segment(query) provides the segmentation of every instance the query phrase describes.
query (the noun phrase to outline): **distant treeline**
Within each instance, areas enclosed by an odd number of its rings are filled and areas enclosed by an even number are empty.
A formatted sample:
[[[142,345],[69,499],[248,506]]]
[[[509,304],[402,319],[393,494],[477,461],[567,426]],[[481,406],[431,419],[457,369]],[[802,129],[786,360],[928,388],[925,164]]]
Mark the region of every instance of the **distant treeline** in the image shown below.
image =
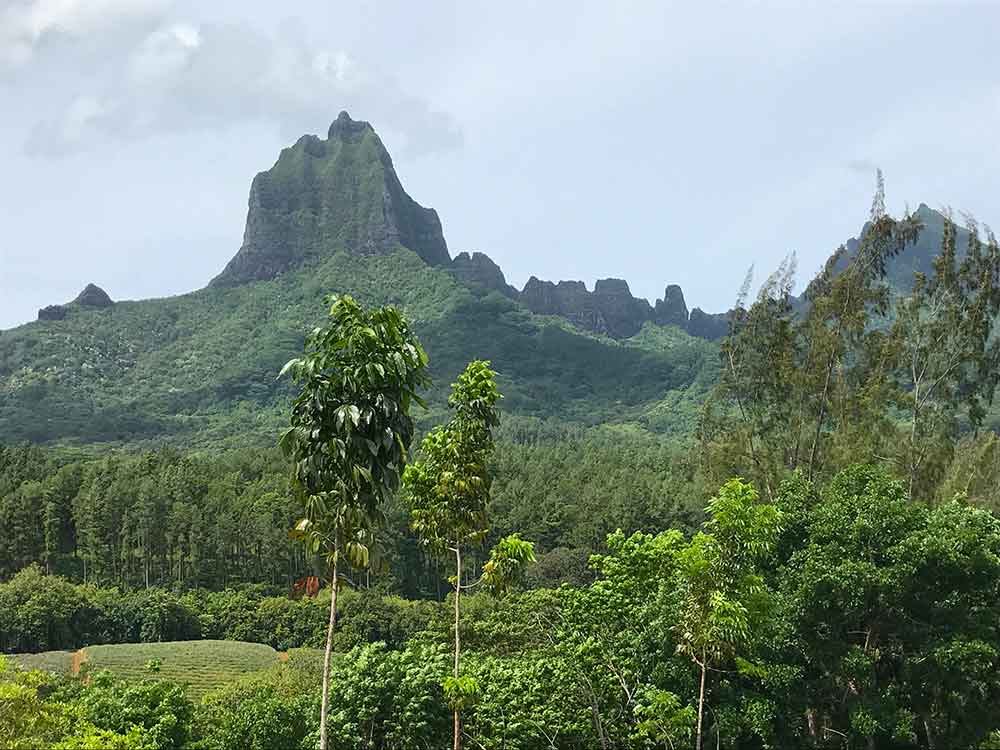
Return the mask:
[[[300,547],[287,538],[299,506],[290,486],[288,464],[276,450],[249,449],[210,455],[186,455],[173,450],[107,454],[98,458],[69,457],[57,449],[20,445],[0,448],[0,581],[31,565],[80,583],[129,588],[221,589],[249,584],[266,584],[286,593],[294,580],[316,572]],[[605,537],[616,529],[694,528],[703,516],[700,506],[707,491],[700,488],[695,462],[684,446],[666,443],[650,436],[603,428],[583,429],[538,420],[513,418],[504,424],[495,460],[497,476],[492,505],[493,537],[516,531],[537,542],[541,555],[532,573],[531,584],[583,583],[591,578],[586,566],[589,555],[604,548]],[[365,576],[356,583],[381,586],[410,597],[440,598],[448,587],[409,531],[407,513],[396,507],[382,543],[390,569]]]
[[[210,459],[181,455],[171,451],[135,454],[111,454],[97,460],[60,464],[56,456],[33,446],[0,449],[0,575],[6,578],[32,563],[82,582],[132,586],[173,585],[218,588],[244,583],[284,583],[307,568],[301,551],[285,541],[292,522],[292,500],[283,468],[268,452],[238,453]]]

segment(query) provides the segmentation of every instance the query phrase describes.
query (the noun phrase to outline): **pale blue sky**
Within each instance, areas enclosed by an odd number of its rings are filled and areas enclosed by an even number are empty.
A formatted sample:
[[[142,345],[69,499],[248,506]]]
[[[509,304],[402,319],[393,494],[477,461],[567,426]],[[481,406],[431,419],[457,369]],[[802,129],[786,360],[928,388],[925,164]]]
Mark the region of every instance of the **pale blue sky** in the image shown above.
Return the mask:
[[[839,242],[856,233],[866,215],[877,164],[886,172],[890,207],[951,205],[1000,224],[1000,147],[999,3],[661,3],[309,2],[125,0],[0,0],[0,329],[33,319],[39,306],[71,299],[88,281],[100,284],[116,299],[176,294],[203,286],[240,246],[250,179],[273,163],[279,149],[304,132],[323,133],[341,108],[373,123],[392,153],[403,184],[416,200],[439,211],[451,252],[480,249],[493,257],[519,289],[531,274],[551,279],[625,277],[635,294],[655,299],[667,283],[681,283],[689,304],[719,311],[729,306],[750,262],[764,274],[792,249],[798,252],[801,276],[808,277]]]

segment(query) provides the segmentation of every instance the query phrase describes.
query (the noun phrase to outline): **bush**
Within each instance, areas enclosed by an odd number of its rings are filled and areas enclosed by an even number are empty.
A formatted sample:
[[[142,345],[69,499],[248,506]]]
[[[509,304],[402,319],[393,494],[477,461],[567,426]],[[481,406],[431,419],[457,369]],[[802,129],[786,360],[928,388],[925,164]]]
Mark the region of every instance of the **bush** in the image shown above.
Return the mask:
[[[293,697],[283,693],[278,687],[262,679],[232,685],[206,697],[202,719],[204,730],[204,747],[210,750],[267,750],[299,747],[307,734],[307,716],[310,702],[307,696]]]
[[[149,750],[170,750],[183,747],[191,735],[194,718],[194,705],[179,686],[169,682],[145,680],[135,684],[116,681],[110,672],[99,672],[93,675],[86,690],[82,691],[77,704],[83,717],[96,727],[127,736],[136,725],[143,730],[143,747]]]
[[[20,571],[9,583],[0,586],[0,652],[36,652],[80,647],[77,644],[91,635],[91,626],[98,616],[85,593],[62,578],[44,575],[36,565]]]

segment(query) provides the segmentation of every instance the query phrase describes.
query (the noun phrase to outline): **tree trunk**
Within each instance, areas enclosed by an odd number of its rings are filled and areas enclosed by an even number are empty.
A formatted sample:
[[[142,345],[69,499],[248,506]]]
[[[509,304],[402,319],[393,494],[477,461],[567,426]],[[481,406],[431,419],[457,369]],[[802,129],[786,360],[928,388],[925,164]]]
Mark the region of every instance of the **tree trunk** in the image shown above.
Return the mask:
[[[933,734],[931,728],[930,724],[926,716],[923,720],[923,725],[925,730],[927,741],[927,746],[929,750],[936,750],[936,746]]]
[[[320,739],[319,750],[328,750],[327,721],[329,701],[330,668],[333,636],[336,629],[338,577],[338,564],[339,550],[336,549],[332,569],[332,578],[331,601],[328,629],[325,647],[322,688]]]
[[[832,356],[828,362],[823,389],[820,399],[820,410],[812,443],[808,467],[807,476],[808,481],[812,482],[819,448],[819,444],[822,434],[822,426],[826,416],[826,408],[831,379],[834,365],[834,359]]]
[[[701,667],[699,696],[696,738],[696,750],[702,750],[702,733],[706,676],[707,666],[706,660],[703,653],[703,659],[699,666]]]
[[[458,680],[460,672],[460,605],[461,583],[461,557],[460,546],[456,543],[456,573],[454,615],[454,677]],[[453,750],[460,750],[461,746],[460,725],[460,717],[459,710],[456,706],[454,710],[453,723]]]
[[[918,466],[916,459],[916,443],[919,403],[920,382],[915,382],[913,392],[914,404],[911,419],[911,424],[909,442],[909,474],[908,497],[912,502]]]
[[[600,716],[599,708],[596,701],[596,697],[591,694],[591,706],[594,726],[600,740],[602,750],[609,750],[609,742],[605,732],[603,726]]]

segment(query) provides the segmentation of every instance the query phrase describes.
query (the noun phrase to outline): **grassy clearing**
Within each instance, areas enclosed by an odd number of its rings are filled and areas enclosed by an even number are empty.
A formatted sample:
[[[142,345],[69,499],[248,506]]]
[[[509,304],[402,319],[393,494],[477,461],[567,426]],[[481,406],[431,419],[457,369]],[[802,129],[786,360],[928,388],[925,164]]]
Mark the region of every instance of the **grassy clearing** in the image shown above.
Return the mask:
[[[9,654],[8,658],[25,670],[40,670],[61,674],[76,674],[82,667],[84,673],[107,669],[123,680],[134,681],[149,678],[168,680],[184,686],[192,697],[197,699],[206,693],[247,675],[263,671],[284,662],[295,668],[321,672],[323,651],[318,649],[293,649],[287,653],[279,653],[266,644],[233,641],[199,640],[172,642],[91,646],[77,651],[52,651],[33,654]],[[154,661],[160,662],[158,671],[152,671],[147,665]]]
[[[119,677],[130,681],[153,677],[171,681],[186,687],[192,697],[197,698],[218,687],[252,673],[268,669],[279,663],[278,652],[265,644],[231,641],[202,640],[155,643],[104,645],[85,648],[86,668],[90,671],[107,669]],[[159,661],[159,672],[152,672],[146,665],[153,660]]]
[[[68,674],[72,672],[74,652],[66,651],[48,651],[34,654],[12,654],[8,657],[23,669],[28,670],[38,670],[62,674]]]

